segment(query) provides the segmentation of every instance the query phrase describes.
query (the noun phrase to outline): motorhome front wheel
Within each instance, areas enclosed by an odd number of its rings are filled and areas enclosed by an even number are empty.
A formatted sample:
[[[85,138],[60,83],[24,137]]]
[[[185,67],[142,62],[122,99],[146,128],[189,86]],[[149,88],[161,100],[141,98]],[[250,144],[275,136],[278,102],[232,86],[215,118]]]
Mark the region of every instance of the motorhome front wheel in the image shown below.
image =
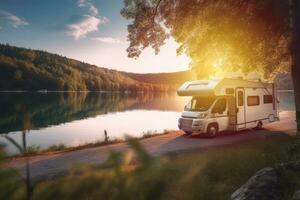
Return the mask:
[[[207,130],[207,134],[211,137],[215,137],[217,135],[218,131],[218,126],[215,124],[210,124],[209,126],[208,124]]]

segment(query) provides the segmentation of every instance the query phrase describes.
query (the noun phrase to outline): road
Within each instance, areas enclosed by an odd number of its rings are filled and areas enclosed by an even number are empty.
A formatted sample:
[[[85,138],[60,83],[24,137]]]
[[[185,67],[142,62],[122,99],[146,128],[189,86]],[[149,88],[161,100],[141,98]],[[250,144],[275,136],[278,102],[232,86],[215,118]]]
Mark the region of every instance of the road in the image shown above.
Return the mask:
[[[269,134],[280,134],[285,133],[293,135],[296,131],[295,113],[286,111],[280,113],[280,121],[266,125],[263,130],[258,131],[250,130],[243,131],[237,134],[225,135],[225,134],[212,139],[203,137],[195,134],[188,136],[184,136],[181,131],[174,131],[168,134],[145,139],[141,140],[141,144],[149,151],[151,155],[156,156],[167,154],[173,152],[195,149],[199,149],[199,151],[217,146],[220,146],[239,143],[244,141],[256,139],[263,137]],[[55,154],[35,156],[29,157],[30,175],[32,179],[38,180],[46,178],[50,178],[58,176],[68,171],[69,167],[75,164],[81,163],[98,165],[106,161],[108,156],[111,151],[124,152],[129,150],[131,148],[125,143],[119,143],[105,146],[90,148],[74,151]],[[25,176],[25,168],[26,158],[18,158],[10,160],[6,163],[8,167],[12,167],[20,171],[23,176]]]

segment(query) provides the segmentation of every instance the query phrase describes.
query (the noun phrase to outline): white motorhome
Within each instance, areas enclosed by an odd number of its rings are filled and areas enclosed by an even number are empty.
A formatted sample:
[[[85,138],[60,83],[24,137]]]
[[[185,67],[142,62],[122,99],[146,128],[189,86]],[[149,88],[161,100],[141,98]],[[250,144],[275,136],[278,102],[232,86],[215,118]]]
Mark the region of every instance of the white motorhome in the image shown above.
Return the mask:
[[[260,81],[253,81],[240,79],[226,78],[221,80],[198,80],[184,83],[178,90],[177,92],[179,96],[191,96],[192,98],[185,107],[178,124],[179,128],[189,135],[193,132],[206,133],[212,137],[216,136],[218,132],[227,130],[232,131],[238,131],[251,128],[261,128],[265,124],[279,120],[278,105],[276,89],[274,83],[264,83]]]

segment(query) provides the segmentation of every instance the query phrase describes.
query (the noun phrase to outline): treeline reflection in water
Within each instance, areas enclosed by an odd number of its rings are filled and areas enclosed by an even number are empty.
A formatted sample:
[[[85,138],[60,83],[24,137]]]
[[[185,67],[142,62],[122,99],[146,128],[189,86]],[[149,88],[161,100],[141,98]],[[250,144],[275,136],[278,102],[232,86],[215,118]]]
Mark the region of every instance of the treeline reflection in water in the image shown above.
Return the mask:
[[[32,125],[31,129],[38,129],[82,119],[103,115],[108,113],[139,109],[148,110],[156,110],[175,111],[180,112],[183,108],[185,100],[176,98],[176,94],[169,94],[165,93],[161,94],[151,94],[129,95],[114,93],[102,93],[71,92],[67,93],[49,93],[45,94],[37,93],[0,93],[0,133],[7,133],[22,130],[22,120],[21,107],[25,106],[29,114]]]
[[[23,120],[22,107],[26,108],[30,121],[30,130],[27,134],[28,145],[36,145],[42,148],[45,148],[55,144],[61,143],[67,146],[74,146],[103,139],[103,131],[106,129],[110,138],[119,138],[123,137],[125,133],[139,136],[148,131],[162,131],[165,129],[174,129],[177,125],[177,117],[183,108],[187,98],[180,98],[174,93],[126,94],[115,93],[85,92],[59,92],[57,93],[0,93],[0,133],[3,135],[9,135],[17,141],[22,142],[20,137],[23,126]],[[9,153],[13,154],[17,153],[14,147],[7,141],[0,138],[1,141],[7,144]]]
[[[157,93],[135,94],[113,93],[87,92],[53,92],[49,93],[0,93],[0,132],[2,136],[0,139],[0,143],[5,143],[9,154],[17,154],[19,153],[15,146],[3,136],[8,136],[17,143],[22,143],[22,132],[24,125],[24,115],[21,108],[25,108],[30,123],[30,127],[26,134],[27,140],[27,146],[33,146],[44,149],[54,145],[76,146],[88,143],[102,141],[108,138],[113,139],[123,139],[124,135],[127,134],[139,137],[145,134],[173,129],[177,129],[177,120],[185,104],[190,98],[177,97],[176,93]],[[292,91],[288,92],[279,92],[278,99],[280,102],[280,110],[294,110],[294,96]]]

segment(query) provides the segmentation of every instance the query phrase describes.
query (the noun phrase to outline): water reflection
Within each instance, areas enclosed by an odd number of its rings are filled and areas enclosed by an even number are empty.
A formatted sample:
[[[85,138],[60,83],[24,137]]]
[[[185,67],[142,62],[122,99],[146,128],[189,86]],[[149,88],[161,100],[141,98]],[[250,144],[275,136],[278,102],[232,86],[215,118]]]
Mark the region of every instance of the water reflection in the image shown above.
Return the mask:
[[[1,132],[0,142],[7,144],[7,150],[10,155],[20,153],[16,144],[21,144],[24,140],[22,132],[23,128],[23,122],[22,107],[26,107],[31,124],[31,131],[26,134],[27,146],[42,149],[48,148],[49,146],[62,144],[66,146],[75,146],[93,142],[102,141],[109,139],[123,138],[126,133],[135,136],[140,136],[149,131],[156,132],[161,132],[165,129],[177,129],[177,120],[186,102],[189,98],[178,97],[175,93],[171,94],[150,94],[128,95],[116,93],[49,93],[45,94],[37,93],[0,93],[0,134]],[[280,110],[294,110],[294,99],[293,92],[280,92],[278,96],[280,103]]]
[[[43,149],[55,144],[63,144],[67,146],[74,146],[86,143],[94,142],[105,139],[104,130],[111,139],[123,137],[124,133],[138,136],[148,131],[162,131],[165,129],[173,129],[177,127],[177,118],[187,99],[185,98],[179,98],[174,94],[153,94],[127,95],[115,93],[50,93],[46,94],[34,93],[0,93],[0,133],[7,135],[12,139],[20,143],[22,140],[21,134],[22,126],[22,115],[19,111],[23,104],[27,108],[32,125],[30,133],[27,134],[28,146],[35,145],[40,148]],[[9,154],[17,154],[18,152],[15,146],[5,140]]]
[[[181,111],[185,100],[173,98],[177,94],[158,94],[136,95],[122,95],[115,93],[50,93],[46,94],[32,93],[0,93],[0,133],[7,133],[22,130],[22,116],[20,113],[21,104],[25,106],[30,114],[30,118],[33,124],[32,129],[37,129],[83,119],[114,112],[139,109],[150,110],[156,110]]]

